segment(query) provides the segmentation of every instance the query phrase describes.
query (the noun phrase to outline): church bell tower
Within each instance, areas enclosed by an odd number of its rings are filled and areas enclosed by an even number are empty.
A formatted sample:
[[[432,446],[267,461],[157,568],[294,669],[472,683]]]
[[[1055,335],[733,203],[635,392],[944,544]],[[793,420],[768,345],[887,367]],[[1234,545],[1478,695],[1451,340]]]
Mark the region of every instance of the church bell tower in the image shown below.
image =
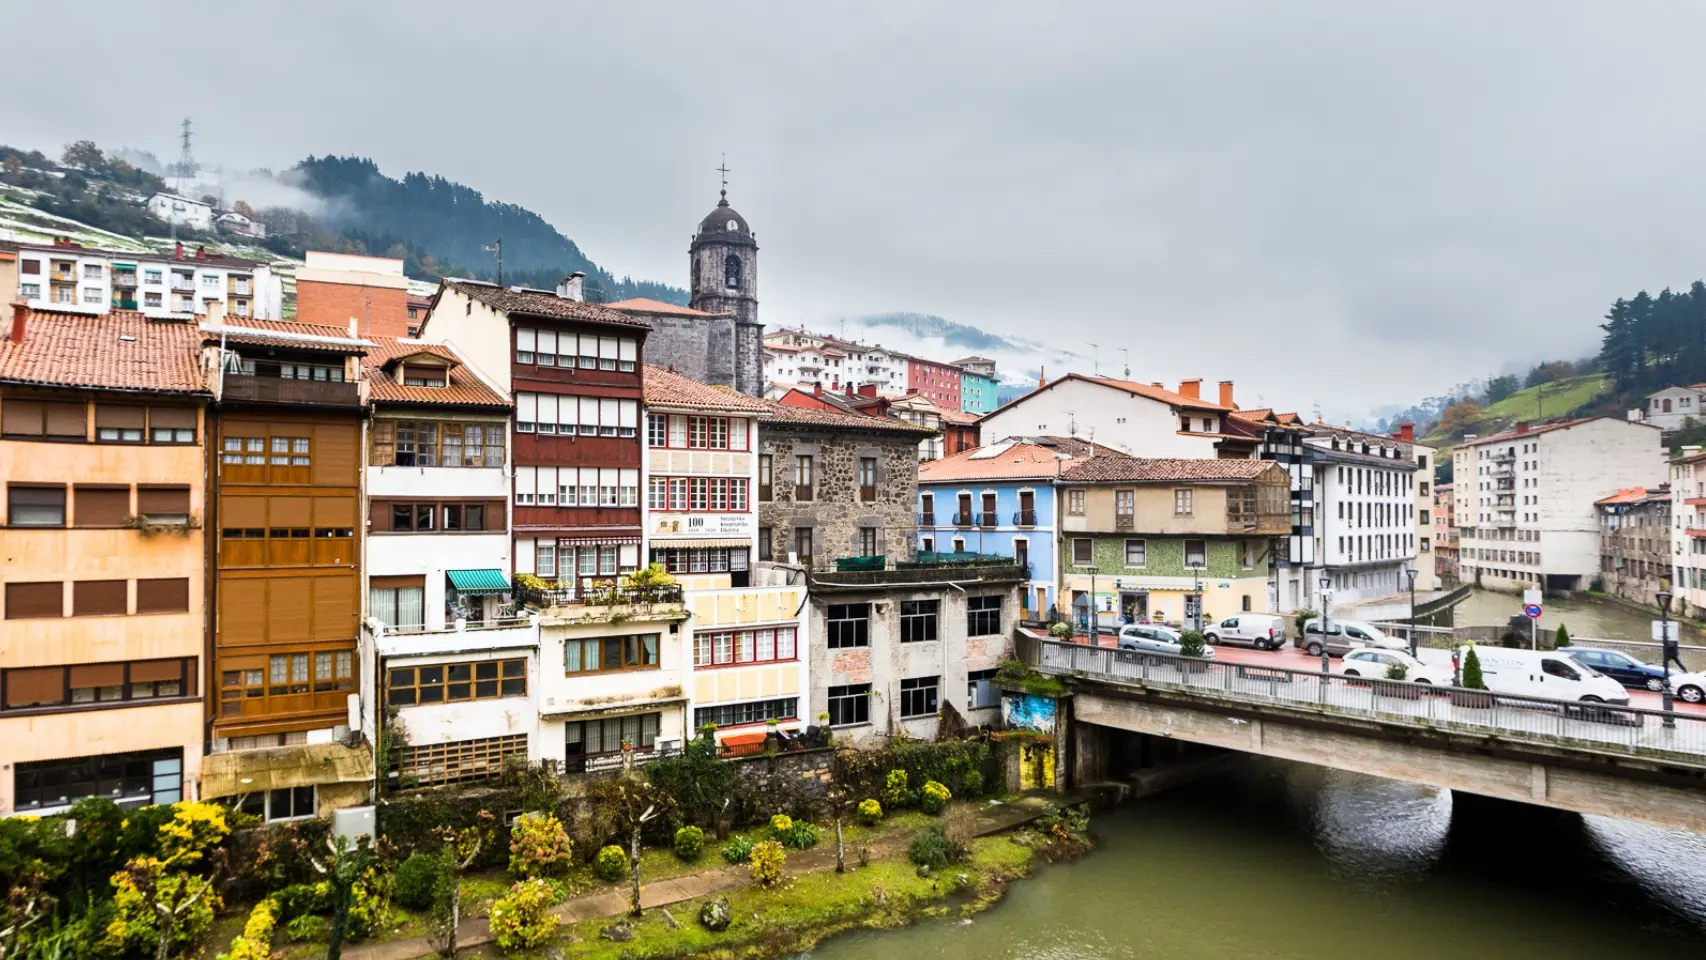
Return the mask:
[[[702,221],[690,244],[690,307],[711,313],[727,313],[744,322],[757,324],[757,242],[746,220],[728,203],[725,179],[718,204]]]

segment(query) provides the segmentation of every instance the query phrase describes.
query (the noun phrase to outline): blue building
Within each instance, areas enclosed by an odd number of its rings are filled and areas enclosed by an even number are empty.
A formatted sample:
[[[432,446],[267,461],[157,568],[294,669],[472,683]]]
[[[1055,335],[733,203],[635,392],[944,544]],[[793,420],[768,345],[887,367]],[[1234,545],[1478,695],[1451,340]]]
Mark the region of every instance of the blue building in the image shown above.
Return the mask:
[[[996,361],[979,356],[971,356],[955,361],[954,365],[961,370],[961,412],[979,415],[994,411],[1000,404],[1000,383],[996,376]]]
[[[1061,470],[1073,460],[1090,454],[1090,443],[1069,438],[1041,437],[1005,440],[919,465],[919,549],[923,551],[976,553],[1019,558],[1031,567],[1022,602],[1027,617],[1038,617],[1057,604],[1057,513],[1054,482]],[[1097,454],[1120,455],[1106,448],[1097,448]]]

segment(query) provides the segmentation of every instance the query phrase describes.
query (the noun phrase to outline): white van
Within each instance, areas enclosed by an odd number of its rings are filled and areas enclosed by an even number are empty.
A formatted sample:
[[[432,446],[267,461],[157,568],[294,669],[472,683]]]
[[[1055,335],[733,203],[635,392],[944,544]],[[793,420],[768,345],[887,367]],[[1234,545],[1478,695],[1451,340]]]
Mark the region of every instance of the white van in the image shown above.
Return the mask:
[[[1488,691],[1554,700],[1612,704],[1626,707],[1631,701],[1622,684],[1561,653],[1487,646],[1474,646],[1485,685]],[[1470,646],[1461,646],[1453,653],[1460,670]]]

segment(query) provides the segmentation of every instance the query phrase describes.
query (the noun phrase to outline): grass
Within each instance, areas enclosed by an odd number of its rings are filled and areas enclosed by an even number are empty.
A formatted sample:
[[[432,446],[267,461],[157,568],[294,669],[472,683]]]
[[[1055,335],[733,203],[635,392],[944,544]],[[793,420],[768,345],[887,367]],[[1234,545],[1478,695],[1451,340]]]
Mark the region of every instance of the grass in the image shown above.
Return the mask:
[[[1521,390],[1483,410],[1484,417],[1510,417],[1528,421],[1564,416],[1596,400],[1610,389],[1610,378],[1601,372],[1582,376],[1568,378]]]

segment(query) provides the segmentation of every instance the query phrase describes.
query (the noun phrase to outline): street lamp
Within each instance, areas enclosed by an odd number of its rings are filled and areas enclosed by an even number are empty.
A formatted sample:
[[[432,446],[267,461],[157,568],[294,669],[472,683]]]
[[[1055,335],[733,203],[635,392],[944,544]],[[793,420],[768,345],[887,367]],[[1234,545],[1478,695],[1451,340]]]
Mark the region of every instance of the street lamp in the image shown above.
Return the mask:
[[[1099,613],[1096,607],[1096,575],[1099,568],[1094,564],[1088,564],[1080,568],[1089,570],[1091,575],[1091,588],[1088,600],[1088,627],[1091,646],[1099,645]]]
[[[1416,619],[1415,586],[1418,571],[1413,561],[1407,565],[1403,571],[1407,578],[1410,597],[1410,609],[1409,624],[1410,654],[1412,658],[1416,658],[1418,650],[1418,639]]]
[[[1323,623],[1322,630],[1321,653],[1321,672],[1325,674],[1329,673],[1330,666],[1329,661],[1330,656],[1328,646],[1330,634],[1330,588],[1332,581],[1329,575],[1323,573],[1320,578]]]
[[[1660,634],[1663,676],[1662,697],[1662,707],[1664,712],[1663,725],[1668,728],[1674,727],[1674,697],[1671,687],[1669,666],[1675,650],[1669,628],[1668,613],[1673,597],[1668,581],[1661,581],[1661,585],[1655,596],[1661,613]]]

